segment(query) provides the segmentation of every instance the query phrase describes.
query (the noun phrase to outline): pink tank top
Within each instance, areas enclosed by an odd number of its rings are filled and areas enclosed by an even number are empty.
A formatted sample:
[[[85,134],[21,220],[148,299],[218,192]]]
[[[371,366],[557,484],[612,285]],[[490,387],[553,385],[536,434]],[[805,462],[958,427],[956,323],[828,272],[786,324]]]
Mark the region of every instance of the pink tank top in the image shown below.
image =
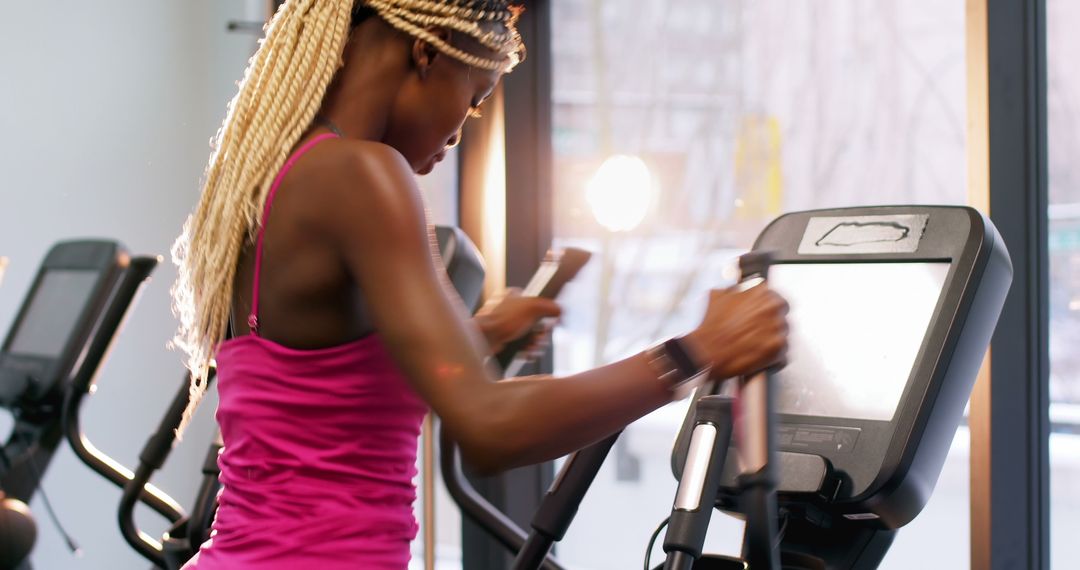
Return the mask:
[[[376,333],[343,345],[317,350],[292,350],[258,335],[259,279],[265,228],[273,198],[282,180],[299,158],[319,142],[335,136],[328,134],[315,137],[291,156],[275,179],[267,200],[257,244],[250,334],[223,342],[216,354],[220,403],[216,414],[225,446],[218,460],[223,485],[211,537],[186,569],[197,570],[406,569],[410,558],[409,546],[418,531],[414,515],[417,440],[427,407],[413,391]]]

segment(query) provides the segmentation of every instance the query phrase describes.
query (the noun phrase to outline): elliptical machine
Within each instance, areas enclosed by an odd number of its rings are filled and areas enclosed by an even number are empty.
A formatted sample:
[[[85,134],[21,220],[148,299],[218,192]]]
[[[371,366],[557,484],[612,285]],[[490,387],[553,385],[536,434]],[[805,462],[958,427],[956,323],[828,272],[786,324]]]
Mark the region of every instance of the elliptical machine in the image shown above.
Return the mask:
[[[36,525],[26,505],[37,491],[63,435],[76,428],[71,415],[74,402],[90,389],[91,383],[142,284],[160,261],[155,257],[132,257],[121,244],[106,239],[59,242],[49,250],[0,350],[0,404],[11,411],[16,419],[12,433],[0,452],[0,486],[6,496],[0,509],[0,568],[30,569],[28,558],[36,537]],[[180,506],[152,486],[140,492],[139,499],[169,518],[180,517]],[[132,474],[118,470],[112,480],[120,485]],[[92,448],[79,433],[78,444],[83,449]],[[74,543],[68,538],[69,546],[75,549]]]
[[[764,383],[762,374],[735,382],[713,382],[696,391],[673,451],[672,466],[679,484],[664,545],[667,569],[865,570],[879,567],[898,529],[912,520],[926,504],[937,480],[1011,283],[1012,265],[1005,245],[990,220],[972,208],[949,206],[898,206],[850,208],[793,213],[777,218],[758,237],[753,251],[771,254],[743,259],[744,282],[764,278],[791,303],[790,364]],[[463,511],[517,554],[514,570],[551,567],[547,556],[553,544],[563,538],[587,490],[619,433],[570,456],[535,514],[528,536],[488,505],[456,498]],[[741,558],[703,555],[701,545],[714,507],[746,518],[747,526]],[[453,470],[443,469],[449,486],[466,485]]]

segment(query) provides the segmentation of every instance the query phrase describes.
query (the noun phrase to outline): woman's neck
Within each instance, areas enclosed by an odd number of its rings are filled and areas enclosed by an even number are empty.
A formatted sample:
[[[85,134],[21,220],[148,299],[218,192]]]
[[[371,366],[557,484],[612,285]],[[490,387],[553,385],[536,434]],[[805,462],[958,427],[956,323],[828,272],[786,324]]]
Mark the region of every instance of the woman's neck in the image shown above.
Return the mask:
[[[408,54],[394,37],[388,37],[382,26],[369,26],[367,22],[354,31],[345,49],[344,63],[325,95],[319,114],[339,128],[346,137],[374,141],[383,140],[394,103],[400,89],[407,78],[408,62],[402,61]]]

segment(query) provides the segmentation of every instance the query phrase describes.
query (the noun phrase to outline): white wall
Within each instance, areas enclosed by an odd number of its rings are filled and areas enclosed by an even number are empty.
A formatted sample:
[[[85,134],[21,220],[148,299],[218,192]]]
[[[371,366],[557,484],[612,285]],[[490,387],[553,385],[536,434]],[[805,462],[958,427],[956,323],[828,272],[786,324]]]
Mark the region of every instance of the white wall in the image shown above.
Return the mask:
[[[209,155],[208,141],[216,130],[254,44],[253,36],[225,33],[226,20],[261,17],[261,0],[176,0],[165,2],[141,0],[37,0],[0,3],[0,236],[0,255],[12,258],[0,295],[0,330],[4,335],[35,271],[50,244],[66,238],[96,236],[120,239],[135,254],[165,254],[197,198],[200,178]],[[158,268],[98,380],[98,391],[85,408],[85,432],[100,448],[130,466],[177,388],[182,370],[178,354],[165,349],[176,324],[169,310],[168,290],[176,273],[168,260]],[[77,560],[68,551],[49,521],[39,495],[31,505],[38,521],[39,537],[32,560],[37,570],[149,568],[122,540],[115,520],[120,491],[85,468],[66,447],[60,447],[43,485],[65,527],[83,547],[83,556]],[[209,441],[214,401],[207,401],[187,439],[155,482],[189,506],[198,483],[198,469]],[[148,512],[139,517],[144,527],[155,534],[166,528],[160,517]]]
[[[0,334],[5,334],[44,254],[53,242],[78,237],[103,237],[121,240],[133,253],[165,255],[98,379],[98,391],[85,407],[84,429],[96,446],[131,467],[151,430],[155,428],[182,376],[179,354],[165,349],[176,325],[169,308],[168,290],[176,275],[167,252],[198,196],[199,181],[209,156],[209,140],[216,130],[255,43],[253,36],[225,32],[226,21],[261,19],[266,4],[261,0],[96,0],[92,2],[42,0],[31,2],[4,2],[0,25],[0,133],[0,245],[0,254],[12,260],[0,290]],[[82,557],[74,558],[49,520],[39,495],[31,505],[38,523],[39,537],[32,559],[36,570],[146,568],[150,566],[123,542],[115,520],[120,491],[85,468],[63,444],[49,469],[43,486],[65,527],[82,547]],[[154,482],[188,508],[199,483],[199,470],[211,433],[216,397],[210,395],[184,442]],[[456,222],[456,161],[450,160],[421,182],[435,223]],[[457,547],[457,514],[440,486],[440,544],[452,551]],[[157,536],[167,527],[162,519],[147,509],[137,519],[147,532]],[[0,412],[0,437],[10,429],[10,416]]]

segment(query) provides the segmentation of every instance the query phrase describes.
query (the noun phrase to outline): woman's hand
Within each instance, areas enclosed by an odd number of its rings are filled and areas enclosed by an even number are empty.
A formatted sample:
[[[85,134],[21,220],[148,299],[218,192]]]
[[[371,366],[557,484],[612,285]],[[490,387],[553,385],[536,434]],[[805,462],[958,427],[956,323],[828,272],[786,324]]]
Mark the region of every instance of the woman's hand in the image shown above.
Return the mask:
[[[483,334],[491,349],[492,354],[496,354],[507,344],[533,331],[533,335],[529,346],[526,350],[530,356],[535,357],[535,352],[545,346],[551,330],[551,323],[545,324],[542,320],[555,318],[561,315],[561,308],[555,301],[543,298],[522,296],[520,289],[512,288],[485,303],[472,320]]]
[[[744,291],[733,288],[711,291],[706,314],[700,326],[685,337],[695,358],[700,364],[711,366],[713,378],[722,379],[748,374],[783,365],[786,359],[788,328],[786,317],[788,305],[783,298],[763,284]]]

